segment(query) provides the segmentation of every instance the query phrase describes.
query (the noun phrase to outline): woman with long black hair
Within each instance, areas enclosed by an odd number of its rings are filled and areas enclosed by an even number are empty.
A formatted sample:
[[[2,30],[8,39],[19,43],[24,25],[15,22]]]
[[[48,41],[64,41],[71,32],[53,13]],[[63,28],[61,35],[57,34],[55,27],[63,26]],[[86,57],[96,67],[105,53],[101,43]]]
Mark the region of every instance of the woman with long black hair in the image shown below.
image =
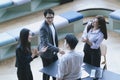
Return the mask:
[[[16,49],[16,62],[15,66],[17,67],[17,74],[18,80],[33,80],[33,77],[30,65],[30,62],[38,55],[40,54],[38,53],[41,53],[45,51],[46,51],[47,48],[43,48],[41,52],[40,52],[36,49],[35,49],[31,51],[31,45],[30,41],[31,43],[31,38],[32,36],[30,30],[24,28],[24,30],[23,28],[20,32],[20,38],[19,43]]]
[[[95,66],[97,70],[100,66],[101,56],[100,46],[103,40],[105,39],[105,40],[107,39],[107,35],[106,22],[104,17],[100,15],[98,16],[96,16],[93,20],[92,22],[88,22],[88,23],[85,28],[83,32],[82,39],[82,40],[85,44],[84,46],[84,50],[83,50],[85,54],[84,58],[84,62],[91,65]],[[95,80],[97,80],[96,78]]]

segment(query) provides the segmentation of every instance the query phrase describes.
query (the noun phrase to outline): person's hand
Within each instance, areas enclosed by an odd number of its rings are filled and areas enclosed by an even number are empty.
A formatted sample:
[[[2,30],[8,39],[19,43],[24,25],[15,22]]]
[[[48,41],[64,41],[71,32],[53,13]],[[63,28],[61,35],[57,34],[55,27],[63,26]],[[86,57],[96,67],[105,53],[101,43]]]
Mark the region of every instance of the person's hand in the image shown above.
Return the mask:
[[[32,54],[37,55],[38,53],[38,52],[37,48],[33,48],[35,49],[32,49]]]
[[[82,42],[87,42],[88,39],[82,38]]]
[[[59,53],[62,54],[66,54],[64,53],[66,52],[61,49],[59,49]]]
[[[40,49],[40,53],[42,53],[46,51],[48,47],[43,47]]]
[[[36,55],[37,57],[39,53],[38,52],[37,48],[33,49],[32,50],[32,57],[33,59]]]
[[[91,47],[92,44],[87,37],[86,39],[84,38],[82,38],[82,41],[89,44]]]

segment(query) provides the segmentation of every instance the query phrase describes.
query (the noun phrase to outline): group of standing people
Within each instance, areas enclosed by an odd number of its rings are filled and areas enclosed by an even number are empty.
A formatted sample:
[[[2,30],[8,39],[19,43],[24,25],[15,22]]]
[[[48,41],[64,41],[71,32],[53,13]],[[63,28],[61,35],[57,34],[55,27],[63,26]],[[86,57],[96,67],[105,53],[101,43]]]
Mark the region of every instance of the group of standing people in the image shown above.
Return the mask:
[[[72,33],[69,33],[65,36],[64,41],[64,42],[67,52],[66,52],[59,48],[57,32],[55,27],[53,23],[54,17],[54,11],[51,9],[46,9],[44,12],[44,16],[45,20],[42,25],[39,32],[40,32],[40,42],[38,50],[37,48],[32,50],[31,49],[30,40],[31,42],[32,33],[30,30],[26,29],[25,28],[21,30],[20,35],[20,40],[18,45],[16,49],[16,60],[17,74],[18,80],[33,80],[32,72],[31,71],[30,62],[38,56],[40,55],[41,59],[42,59],[43,67],[45,67],[58,60],[58,53],[62,54],[61,58],[59,60],[58,71],[57,78],[53,77],[53,80],[81,80],[81,67],[83,62],[93,65],[97,67],[100,67],[101,52],[100,51],[100,44],[102,43],[103,39],[107,39],[107,35],[106,24],[105,20],[103,16],[96,16],[94,20],[92,22],[88,22],[83,32],[82,38],[81,38],[84,43],[85,43],[84,50],[84,56],[81,52],[77,52],[75,49],[79,41]],[[50,78],[51,77],[47,74],[43,73],[43,80],[49,80]]]

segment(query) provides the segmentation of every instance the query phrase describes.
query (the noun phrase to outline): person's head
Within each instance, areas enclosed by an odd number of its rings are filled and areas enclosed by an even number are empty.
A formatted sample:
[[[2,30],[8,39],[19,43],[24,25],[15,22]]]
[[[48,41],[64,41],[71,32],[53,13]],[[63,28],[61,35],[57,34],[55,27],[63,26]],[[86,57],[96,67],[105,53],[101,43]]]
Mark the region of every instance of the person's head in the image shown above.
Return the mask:
[[[20,41],[21,45],[25,47],[28,46],[29,42],[31,41],[31,37],[32,35],[29,29],[23,28],[20,32]]]
[[[78,42],[78,40],[72,33],[68,33],[65,37],[65,43],[66,47],[71,49],[71,50],[75,49],[76,46]]]
[[[44,16],[46,21],[48,24],[52,24],[53,23],[54,15],[54,11],[51,9],[46,9],[44,12]]]
[[[95,17],[92,23],[92,26],[100,29],[101,31],[104,35],[104,39],[107,39],[107,31],[105,18],[101,15],[99,15]]]

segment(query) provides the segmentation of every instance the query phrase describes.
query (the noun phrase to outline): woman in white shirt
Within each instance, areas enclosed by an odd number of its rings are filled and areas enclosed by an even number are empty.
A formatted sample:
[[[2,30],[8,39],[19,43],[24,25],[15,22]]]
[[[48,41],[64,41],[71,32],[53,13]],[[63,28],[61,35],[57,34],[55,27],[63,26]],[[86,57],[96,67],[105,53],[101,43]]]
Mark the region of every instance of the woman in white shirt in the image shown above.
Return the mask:
[[[88,23],[85,28],[83,32],[82,39],[82,41],[85,43],[84,48],[84,52],[85,54],[84,58],[84,62],[94,66],[96,67],[100,67],[101,56],[100,47],[101,42],[102,44],[103,39],[107,39],[107,35],[106,22],[104,17],[99,15],[100,16],[96,16],[92,22],[88,22]]]

